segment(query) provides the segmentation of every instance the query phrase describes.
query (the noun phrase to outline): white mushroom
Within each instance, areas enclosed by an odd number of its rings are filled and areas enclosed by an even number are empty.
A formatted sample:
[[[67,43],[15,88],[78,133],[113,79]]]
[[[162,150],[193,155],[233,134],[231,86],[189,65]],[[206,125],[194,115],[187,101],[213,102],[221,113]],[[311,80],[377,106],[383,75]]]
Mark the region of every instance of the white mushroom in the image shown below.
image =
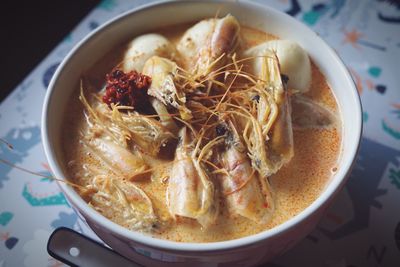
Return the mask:
[[[164,36],[157,34],[152,33],[150,34],[145,34],[137,37],[129,43],[128,48],[124,56],[122,67],[123,72],[128,72],[134,70],[141,72],[146,61],[151,57],[156,55],[164,57],[169,58],[174,55],[175,50],[173,46]]]
[[[309,90],[311,79],[311,67],[309,58],[307,53],[300,45],[293,41],[289,40],[273,40],[261,44],[250,49],[245,52],[245,56],[261,56],[254,61],[254,70],[260,70],[262,62],[261,57],[265,54],[265,50],[271,50],[275,52],[280,63],[281,73],[289,77],[288,88],[293,89],[303,93]]]

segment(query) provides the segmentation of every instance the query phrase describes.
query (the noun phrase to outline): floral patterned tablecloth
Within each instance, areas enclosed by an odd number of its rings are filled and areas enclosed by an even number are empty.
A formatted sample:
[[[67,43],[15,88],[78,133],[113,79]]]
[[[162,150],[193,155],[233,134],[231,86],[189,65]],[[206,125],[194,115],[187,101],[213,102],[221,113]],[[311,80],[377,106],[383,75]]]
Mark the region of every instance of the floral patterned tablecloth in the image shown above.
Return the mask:
[[[314,30],[336,50],[351,71],[363,103],[364,134],[357,163],[346,186],[314,231],[295,247],[266,266],[336,266],[340,267],[389,266],[400,266],[400,66],[400,1],[367,0],[363,1],[347,0],[271,0],[259,2],[288,13]],[[46,243],[51,231],[60,226],[66,226],[94,237],[92,232],[80,222],[54,181],[28,174],[0,162],[0,267],[21,266],[62,266],[46,253]],[[6,145],[0,144],[0,159],[42,174],[50,175],[41,144],[40,129],[41,108],[48,83],[58,65],[75,44],[91,31],[116,15],[149,1],[104,0],[42,61],[0,105],[0,138],[9,141],[15,147],[12,151]]]

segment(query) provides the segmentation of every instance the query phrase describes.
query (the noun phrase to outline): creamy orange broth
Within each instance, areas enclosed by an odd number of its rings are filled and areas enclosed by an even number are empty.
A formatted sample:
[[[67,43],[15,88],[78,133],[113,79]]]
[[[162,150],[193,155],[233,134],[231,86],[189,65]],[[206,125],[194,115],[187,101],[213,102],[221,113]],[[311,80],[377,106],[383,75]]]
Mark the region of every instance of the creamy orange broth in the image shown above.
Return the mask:
[[[267,224],[261,225],[242,217],[230,217],[221,201],[220,215],[216,224],[207,230],[203,230],[197,222],[190,219],[180,218],[169,227],[162,228],[161,232],[152,233],[155,237],[182,242],[210,242],[234,239],[254,234],[269,229],[286,221],[302,211],[314,201],[319,195],[332,175],[340,150],[341,137],[338,129],[308,130],[294,130],[294,156],[288,164],[280,169],[278,173],[269,178],[274,194],[276,208],[271,220]],[[83,164],[97,164],[90,155],[79,145],[78,134],[81,128],[85,128],[85,121],[83,117],[83,108],[78,99],[78,92],[70,100],[71,108],[65,119],[66,130],[63,139],[66,158],[66,162],[79,162],[66,168],[73,182],[83,185],[88,184],[89,177],[79,177],[75,174],[80,171]],[[156,170],[151,174],[151,179],[140,181],[136,183],[149,195],[153,202],[158,217],[169,218],[165,195],[170,164],[164,164],[170,162],[147,157],[146,161]],[[337,113],[337,107],[335,99],[323,76],[316,66],[312,63],[312,79],[311,88],[307,95],[314,100],[327,106]],[[90,71],[84,74],[86,78],[94,87],[101,88],[106,73],[121,60],[124,45],[115,52],[109,54]],[[245,49],[271,39],[277,39],[272,36],[263,32],[242,26],[240,48]],[[183,33],[190,25],[186,24],[158,31],[175,43]],[[125,222],[121,221],[113,214],[102,214],[117,223],[126,226]]]

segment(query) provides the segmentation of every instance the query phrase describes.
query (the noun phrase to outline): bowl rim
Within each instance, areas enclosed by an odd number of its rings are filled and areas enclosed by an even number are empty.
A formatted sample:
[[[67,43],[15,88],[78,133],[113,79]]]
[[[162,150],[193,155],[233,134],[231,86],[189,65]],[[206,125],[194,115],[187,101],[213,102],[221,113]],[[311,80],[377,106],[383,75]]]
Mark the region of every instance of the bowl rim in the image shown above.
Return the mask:
[[[276,15],[282,16],[291,23],[297,24],[304,31],[315,36],[321,42],[325,45],[326,50],[341,68],[340,71],[344,76],[345,80],[350,82],[351,88],[348,88],[349,96],[351,96],[355,104],[354,109],[356,119],[353,123],[355,129],[350,141],[351,144],[350,155],[351,160],[342,163],[341,167],[332,180],[321,194],[307,207],[298,214],[279,225],[256,234],[236,239],[224,241],[202,243],[190,242],[178,242],[161,239],[137,232],[129,230],[115,223],[88,206],[86,202],[79,196],[73,188],[62,182],[56,181],[72,205],[73,209],[77,208],[79,212],[93,220],[97,225],[111,232],[130,240],[155,248],[172,251],[189,252],[204,252],[225,250],[254,245],[254,244],[281,234],[290,230],[304,221],[329,203],[344,185],[354,164],[361,140],[362,128],[362,111],[360,97],[350,74],[343,62],[332,48],[320,37],[315,32],[299,21],[287,14],[277,10],[269,6],[245,0],[237,0],[237,4],[259,8]],[[41,131],[43,148],[50,167],[56,177],[66,180],[56,160],[56,157],[49,141],[49,127],[47,119],[49,112],[49,103],[52,97],[57,80],[62,72],[64,67],[78,50],[86,43],[104,30],[128,16],[134,15],[136,12],[172,4],[209,3],[232,3],[232,1],[226,0],[199,0],[195,1],[191,0],[182,0],[180,1],[159,1],[140,6],[129,10],[109,20],[101,26],[86,36],[74,46],[66,56],[58,67],[51,80],[48,87],[43,105],[41,122],[42,121]]]

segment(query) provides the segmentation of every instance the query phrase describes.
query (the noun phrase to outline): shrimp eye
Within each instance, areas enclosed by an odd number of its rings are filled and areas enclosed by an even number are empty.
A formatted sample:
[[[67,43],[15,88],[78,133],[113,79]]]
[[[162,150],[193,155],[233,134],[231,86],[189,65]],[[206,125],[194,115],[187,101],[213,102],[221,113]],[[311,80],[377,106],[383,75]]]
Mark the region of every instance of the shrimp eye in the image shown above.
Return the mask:
[[[226,126],[227,125],[222,124],[218,124],[220,125],[217,125],[215,129],[216,129],[216,133],[218,137],[219,136],[225,135],[228,130]]]
[[[256,95],[252,97],[252,100],[257,102],[258,103],[260,99],[260,96],[258,95]]]
[[[281,74],[281,79],[285,86],[287,85],[289,81],[289,77],[287,75],[283,74]]]

